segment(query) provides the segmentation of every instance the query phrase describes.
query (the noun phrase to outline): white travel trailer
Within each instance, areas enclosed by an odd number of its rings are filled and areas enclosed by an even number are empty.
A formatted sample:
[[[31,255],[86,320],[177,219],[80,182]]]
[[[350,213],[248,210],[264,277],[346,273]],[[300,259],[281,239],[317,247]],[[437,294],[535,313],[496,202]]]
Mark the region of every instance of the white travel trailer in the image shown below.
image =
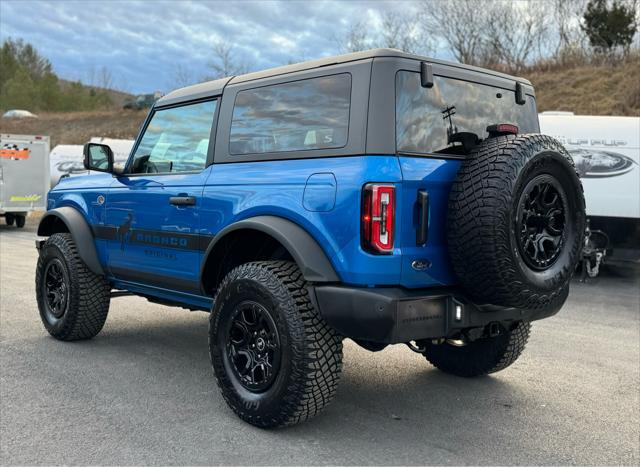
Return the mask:
[[[589,218],[592,237],[587,247],[595,256],[595,250],[607,249],[607,255],[617,259],[629,259],[637,261],[640,255],[640,117],[594,116],[577,116],[570,112],[545,112],[539,115],[541,133],[550,135],[560,140],[573,157],[582,180],[585,194],[587,214]]]
[[[83,159],[83,145],[71,145],[61,144],[56,146],[51,150],[50,159],[51,187],[55,186],[61,178],[91,174],[84,168]],[[130,152],[134,144],[134,140],[114,139],[110,138],[92,137],[90,142],[109,145],[114,154],[114,162],[116,167],[124,167]]]

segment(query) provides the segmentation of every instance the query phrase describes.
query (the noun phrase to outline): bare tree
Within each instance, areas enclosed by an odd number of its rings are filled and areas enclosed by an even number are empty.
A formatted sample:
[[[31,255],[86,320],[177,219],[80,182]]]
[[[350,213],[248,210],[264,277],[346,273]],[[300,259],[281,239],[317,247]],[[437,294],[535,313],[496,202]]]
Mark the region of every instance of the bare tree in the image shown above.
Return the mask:
[[[174,68],[172,73],[171,80],[170,84],[172,88],[180,88],[188,86],[196,83],[200,80],[194,78],[194,76],[188,68],[183,64],[177,64]]]
[[[423,0],[422,18],[427,33],[441,38],[458,61],[474,65],[500,67],[517,72],[534,59],[544,55],[550,24],[549,13],[545,7],[550,5],[548,1],[474,0],[458,0],[454,1],[434,0]]]
[[[528,1],[514,2],[508,1],[493,1],[486,9],[495,20],[488,22],[485,31],[484,48],[485,64],[498,64],[512,71],[517,72],[524,68],[532,59],[539,58],[544,54],[543,48],[549,27],[549,16],[543,7],[544,3]]]
[[[393,11],[389,11],[382,14],[382,20],[381,39],[377,45],[381,47],[396,48],[411,53],[426,53],[430,48],[427,38],[423,36],[419,23],[414,16],[404,13]]]
[[[105,66],[103,66],[98,69],[91,65],[87,73],[87,83],[91,86],[97,88],[111,89],[115,89],[116,87],[112,72]]]
[[[462,63],[478,65],[482,61],[486,45],[486,32],[493,19],[487,11],[491,7],[492,2],[484,2],[480,0],[423,0],[419,21],[424,25],[424,35],[430,37],[437,36],[444,41],[455,58]]]
[[[98,71],[97,78],[97,86],[106,89],[115,89],[115,81],[112,73],[106,66],[102,66]]]
[[[228,42],[223,40],[219,40],[214,43],[213,50],[214,54],[213,61],[208,65],[214,73],[207,78],[209,79],[215,79],[243,74],[249,71],[248,65],[237,56],[232,45]]]
[[[334,41],[338,47],[341,53],[350,53],[365,50],[371,48],[371,42],[367,32],[368,28],[367,24],[361,20],[357,22],[348,24],[346,31],[334,37]]]
[[[408,14],[395,11],[388,11],[381,14],[381,24],[375,27],[364,21],[349,23],[343,34],[339,35],[334,39],[342,53],[350,53],[365,50],[376,47],[395,48],[411,53],[424,53],[430,49],[427,42],[424,38],[418,21]]]

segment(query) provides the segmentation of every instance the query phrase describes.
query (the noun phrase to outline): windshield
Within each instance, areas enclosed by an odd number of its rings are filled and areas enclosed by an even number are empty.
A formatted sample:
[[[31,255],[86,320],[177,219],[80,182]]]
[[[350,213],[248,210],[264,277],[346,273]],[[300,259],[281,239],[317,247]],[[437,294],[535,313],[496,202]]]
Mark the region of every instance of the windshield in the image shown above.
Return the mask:
[[[476,83],[436,76],[432,88],[421,88],[419,72],[399,71],[396,76],[396,142],[398,152],[417,153],[444,153],[459,154],[464,152],[458,137],[461,133],[474,133],[480,140],[488,137],[487,126],[502,123],[518,125],[520,133],[538,133],[539,129],[535,101],[533,97],[526,95],[525,105],[516,104],[514,91]]]

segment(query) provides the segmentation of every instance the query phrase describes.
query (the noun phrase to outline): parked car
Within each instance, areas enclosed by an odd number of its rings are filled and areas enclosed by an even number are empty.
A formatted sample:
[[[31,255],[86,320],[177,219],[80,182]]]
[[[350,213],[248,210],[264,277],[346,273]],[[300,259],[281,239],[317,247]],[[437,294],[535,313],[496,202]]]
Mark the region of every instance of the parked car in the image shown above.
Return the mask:
[[[144,94],[138,95],[133,99],[126,101],[123,106],[123,109],[131,109],[138,110],[151,108],[160,96],[157,92],[153,94]]]
[[[471,377],[502,370],[518,359],[530,335],[530,322],[556,314],[565,301],[583,241],[585,210],[582,188],[571,157],[557,140],[540,134],[533,87],[528,81],[488,70],[424,58],[385,48],[302,63],[200,84],[172,92],[154,103],[124,170],[114,170],[110,147],[92,143],[85,145],[85,168],[105,175],[63,179],[49,194],[49,210],[39,225],[36,295],[43,324],[59,340],[89,339],[99,333],[106,320],[111,298],[126,291],[160,304],[210,311],[209,350],[214,372],[225,400],[241,419],[263,428],[298,423],[316,414],[334,397],[342,367],[342,341],[346,336],[371,352],[402,342],[444,372]]]
[[[38,118],[38,116],[29,111],[25,110],[21,110],[15,109],[14,110],[10,110],[6,112],[1,116],[4,118]]]

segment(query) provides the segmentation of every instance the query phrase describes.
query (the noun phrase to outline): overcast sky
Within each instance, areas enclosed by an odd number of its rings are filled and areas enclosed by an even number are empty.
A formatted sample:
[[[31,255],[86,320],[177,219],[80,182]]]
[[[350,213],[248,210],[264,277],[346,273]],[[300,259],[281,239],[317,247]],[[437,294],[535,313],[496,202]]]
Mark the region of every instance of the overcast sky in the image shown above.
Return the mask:
[[[336,37],[343,36],[350,22],[366,20],[373,37],[380,22],[380,12],[391,9],[412,10],[417,4],[410,2],[357,1],[281,1],[193,2],[183,0],[165,1],[28,1],[0,0],[0,38],[22,38],[31,43],[52,62],[56,72],[63,78],[88,81],[91,71],[105,66],[112,72],[116,86],[134,93],[151,92],[156,90],[167,91],[176,86],[176,69],[186,70],[196,81],[207,75],[207,65],[212,59],[212,47],[215,41],[222,39],[234,44],[236,54],[253,69],[258,70],[293,62],[339,53]]]

